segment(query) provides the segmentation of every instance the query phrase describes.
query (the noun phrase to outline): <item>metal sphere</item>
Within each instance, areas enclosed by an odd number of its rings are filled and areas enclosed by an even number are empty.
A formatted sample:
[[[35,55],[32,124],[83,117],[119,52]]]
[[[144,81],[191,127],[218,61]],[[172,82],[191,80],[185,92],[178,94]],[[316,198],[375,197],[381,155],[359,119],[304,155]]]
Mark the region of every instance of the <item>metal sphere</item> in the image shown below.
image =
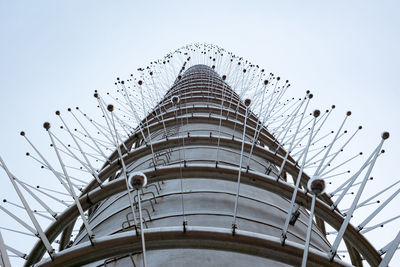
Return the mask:
[[[325,189],[325,181],[320,178],[321,177],[315,176],[308,180],[307,187],[309,191],[316,195],[319,195],[323,193]]]
[[[179,104],[180,100],[181,99],[177,96],[173,96],[171,99],[171,103],[175,105]]]
[[[389,138],[390,135],[389,132],[385,131],[386,132],[383,132],[381,136],[383,140],[384,139],[385,140]]]
[[[141,172],[130,173],[128,180],[128,183],[130,187],[136,190],[138,190],[147,185],[147,178],[145,174]]]
[[[49,130],[51,126],[49,122],[44,122],[43,127],[48,131]]]

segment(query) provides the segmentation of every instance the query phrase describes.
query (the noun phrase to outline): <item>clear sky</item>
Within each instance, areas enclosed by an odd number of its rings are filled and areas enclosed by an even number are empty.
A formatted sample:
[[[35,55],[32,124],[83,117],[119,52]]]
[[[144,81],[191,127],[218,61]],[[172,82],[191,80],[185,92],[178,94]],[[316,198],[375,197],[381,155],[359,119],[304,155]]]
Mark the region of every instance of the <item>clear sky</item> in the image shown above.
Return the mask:
[[[92,94],[94,89],[105,90],[111,87],[116,76],[126,77],[133,71],[185,44],[196,42],[214,43],[241,56],[282,77],[291,81],[292,87],[288,94],[301,95],[309,88],[315,95],[314,105],[324,109],[332,104],[337,105],[337,123],[341,120],[346,110],[353,110],[351,126],[362,124],[365,129],[358,139],[359,148],[367,154],[379,141],[379,135],[384,130],[390,131],[391,137],[385,145],[386,153],[380,158],[374,173],[378,187],[399,179],[397,170],[398,158],[396,154],[400,151],[399,101],[400,23],[400,1],[182,1],[22,1],[0,0],[0,122],[1,126],[0,154],[15,173],[26,180],[40,178],[31,176],[32,163],[24,155],[28,147],[19,134],[19,130],[26,130],[39,146],[48,146],[48,140],[41,125],[46,120],[55,120],[54,110],[77,106],[96,107]],[[14,194],[4,173],[0,174],[1,198]],[[400,215],[400,208],[387,214]]]

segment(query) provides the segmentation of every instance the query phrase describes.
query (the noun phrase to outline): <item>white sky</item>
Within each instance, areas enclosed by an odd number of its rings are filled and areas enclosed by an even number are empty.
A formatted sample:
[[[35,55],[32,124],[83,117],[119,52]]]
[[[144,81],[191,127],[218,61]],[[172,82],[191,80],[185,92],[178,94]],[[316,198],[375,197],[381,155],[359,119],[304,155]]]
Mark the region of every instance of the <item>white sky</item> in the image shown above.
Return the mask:
[[[346,110],[353,110],[350,126],[363,125],[364,129],[357,139],[358,149],[368,154],[379,141],[382,130],[390,130],[391,136],[385,145],[386,153],[380,158],[373,175],[376,188],[388,185],[398,179],[396,151],[400,151],[399,102],[400,91],[398,87],[400,52],[400,3],[395,1],[190,1],[13,1],[0,0],[0,122],[2,126],[0,142],[0,154],[16,175],[28,181],[34,181],[41,177],[31,176],[34,164],[24,156],[29,147],[19,135],[19,130],[25,130],[38,146],[48,146],[48,140],[41,125],[45,120],[56,121],[54,110],[78,106],[94,111],[95,103],[92,95],[94,88],[105,91],[113,85],[116,76],[126,77],[135,70],[185,44],[196,42],[215,43],[290,81],[292,86],[287,95],[300,96],[308,89],[314,93],[313,105],[322,109],[334,104],[338,107],[335,122],[340,123]],[[0,197],[4,198],[14,194],[4,172],[0,177]],[[377,241],[379,248],[399,229],[399,222],[394,222],[394,232],[381,232],[383,241]],[[400,214],[400,209],[393,205],[387,212],[387,218]],[[1,221],[6,220],[4,213],[0,213]],[[393,203],[399,203],[399,196]]]

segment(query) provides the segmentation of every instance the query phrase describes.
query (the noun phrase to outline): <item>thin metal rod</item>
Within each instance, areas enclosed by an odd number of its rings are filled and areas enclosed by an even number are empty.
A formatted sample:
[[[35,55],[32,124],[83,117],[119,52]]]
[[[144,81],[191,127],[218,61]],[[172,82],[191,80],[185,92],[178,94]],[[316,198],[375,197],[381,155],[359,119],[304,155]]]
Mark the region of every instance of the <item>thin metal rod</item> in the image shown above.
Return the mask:
[[[375,152],[375,154],[365,176],[361,185],[357,193],[347,214],[346,215],[345,219],[342,224],[334,242],[328,254],[329,259],[332,261],[335,255],[336,255],[337,249],[341,241],[345,231],[349,223],[351,218],[360,198],[367,181],[370,176],[371,173],[377,158],[380,152],[380,150],[383,145],[385,139],[382,138],[382,139]]]
[[[11,265],[6,248],[1,232],[0,230],[0,250],[1,266],[6,267],[11,267]]]
[[[314,208],[315,208],[316,196],[315,194],[312,194],[312,199],[309,217],[308,227],[307,229],[306,240],[303,254],[302,263],[301,267],[306,267],[307,260],[310,242],[312,229],[313,222]]]
[[[400,183],[400,180],[390,185],[384,189],[380,191],[364,201],[357,205],[357,208],[362,206],[364,205],[376,197],[380,195],[388,190],[392,188],[399,183]]]
[[[111,121],[108,114],[105,109],[106,104],[105,103],[99,95],[96,99],[98,100],[99,106],[103,114],[107,125],[107,129],[109,129],[111,134],[112,134],[112,129],[109,123],[109,121]],[[115,138],[118,140],[116,141],[121,141],[121,145],[123,146],[127,153],[129,153],[129,151],[124,142],[119,136],[120,135],[116,135]],[[115,129],[115,124],[114,127]],[[114,135],[113,138],[114,140]]]
[[[91,172],[94,177],[100,186],[101,187],[102,182],[99,178],[96,172],[86,155],[82,149],[79,143],[74,136],[67,125],[59,112],[57,114],[60,119],[68,132],[73,140],[77,146],[82,155],[86,162],[89,168],[88,171]],[[86,165],[84,165],[85,167],[86,169]]]
[[[71,195],[73,198],[80,214],[80,216],[82,220],[88,235],[88,237],[92,245],[94,245],[92,240],[94,236],[94,235],[88,222],[86,217],[85,216],[84,212],[78,197],[77,196],[73,188],[73,186],[67,173],[66,168],[62,160],[56,145],[53,138],[53,135],[49,128],[46,128],[57,157],[61,166],[65,179],[66,179],[69,186]]]
[[[243,157],[244,149],[245,138],[246,128],[247,119],[248,111],[249,108],[247,106],[246,111],[244,121],[242,139],[241,151],[240,158],[239,167],[237,183],[237,190],[235,198],[235,202],[233,216],[233,220],[232,227],[236,228],[236,220],[237,214],[238,202],[240,187],[240,183],[242,168]]]
[[[15,220],[24,227],[28,230],[33,234],[36,236],[37,236],[38,232],[34,228],[30,226],[25,222],[21,219],[8,210],[2,206],[0,204],[0,210],[2,210],[8,215]]]
[[[381,249],[378,251],[380,255],[384,255],[390,248],[394,241],[393,239],[392,241],[391,241]],[[400,250],[400,246],[398,246],[396,250]]]
[[[331,163],[342,150],[343,152],[343,150],[348,143],[350,142],[360,129],[359,127],[353,134],[342,146],[334,155],[326,164],[320,171],[320,173],[323,173],[325,169],[329,166],[330,166]],[[324,174],[321,174],[322,177]],[[329,173],[329,171],[325,173]]]
[[[0,227],[1,230],[5,230],[10,231],[12,232],[21,234],[33,237],[37,237],[34,235],[29,233],[16,230],[4,227]]]
[[[400,231],[399,231],[396,237],[391,243],[390,247],[386,253],[384,257],[378,267],[387,267],[397,249],[398,249],[400,242]]]
[[[33,144],[27,137],[24,132],[21,132],[21,134],[27,141],[35,151],[45,163],[48,168],[52,171],[55,176],[64,187],[68,193],[71,193],[70,190],[63,180],[59,175],[57,171],[55,171],[55,170],[50,164]]]
[[[383,203],[362,222],[358,227],[359,230],[362,230],[377,214],[394,198],[400,193],[400,189],[399,189],[395,192]]]
[[[143,225],[142,209],[141,204],[140,193],[139,191],[141,190],[137,190],[136,189],[137,193],[139,208],[139,215],[140,223],[141,241],[142,245],[143,259],[143,263],[144,267],[148,266],[147,265],[146,250],[145,243],[145,239]]]
[[[109,160],[107,156],[104,153],[95,140],[90,134],[87,130],[82,124],[80,121],[72,111],[73,110],[68,110],[70,111],[72,115],[81,127],[85,132],[87,136],[91,139],[92,143],[96,146],[97,150],[105,159],[107,161]],[[78,109],[78,107],[75,108]]]
[[[99,133],[100,133],[105,137],[106,137],[111,144],[112,144],[112,141],[107,134],[102,131],[102,129],[100,129],[98,125],[101,125],[99,124],[92,119],[85,113],[83,113],[81,109],[78,109],[78,110],[83,116],[84,117],[97,129]],[[102,128],[104,127],[102,126],[101,126]]]
[[[348,163],[354,159],[362,155],[361,151],[360,153],[358,153],[354,156],[349,159],[346,160],[336,166],[335,167],[320,175],[323,179],[325,179],[324,177],[328,174],[337,169]]]
[[[51,217],[48,216],[40,213],[35,210],[32,210],[33,214],[37,214],[37,215],[50,220],[53,221],[55,221],[55,218]],[[5,199],[2,201],[11,205],[21,209],[24,210],[26,209],[22,206],[12,202]]]
[[[0,161],[2,165],[2,167],[6,172],[13,186],[27,213],[37,232],[38,236],[41,240],[46,248],[47,251],[51,258],[53,257],[54,249],[51,245],[47,237],[44,233],[39,223],[33,213],[31,209],[15,181],[13,176],[10,172],[2,158],[0,156]]]
[[[281,164],[279,172],[277,176],[277,180],[280,177],[284,169],[284,167],[288,158],[289,154],[291,151],[293,147],[294,142],[302,122],[304,115],[309,103],[310,98],[307,97],[307,101],[303,112],[300,120],[297,126],[297,128],[292,140],[290,146],[285,155],[285,157]],[[304,102],[303,100],[302,103],[297,110],[296,113],[296,115],[299,110]],[[288,129],[291,127],[291,123],[288,127]],[[278,151],[279,147],[278,145],[278,147],[276,151]],[[292,121],[293,123],[293,120]]]
[[[48,213],[56,219],[57,213],[52,210],[48,205],[32,192],[27,186],[14,176],[15,181],[19,183],[24,189],[27,192],[44,208],[45,208]]]
[[[19,251],[18,250],[11,247],[12,246],[5,245],[7,250],[11,251],[13,253],[18,257],[23,258],[21,259],[26,259],[27,254],[25,253],[23,253]],[[9,256],[11,256],[10,254]]]
[[[135,229],[137,235],[138,234],[137,229],[137,223],[135,210],[134,210],[130,187],[129,185],[127,171],[125,163],[123,158],[118,139],[117,136],[115,139],[111,128],[109,128],[110,133],[112,137],[114,144],[116,147],[117,151],[122,167],[122,169],[124,176],[126,187],[127,189],[129,202],[133,217],[135,225]],[[113,113],[114,112],[110,111],[111,115],[112,124],[116,135],[118,134],[115,127]],[[105,116],[106,120],[108,119]],[[109,126],[108,122],[107,123]]]
[[[286,217],[284,226],[282,230],[281,237],[281,244],[284,245],[285,243],[287,231],[292,214],[294,206],[295,201],[297,196],[297,191],[298,191],[303,172],[305,163],[306,161],[308,150],[310,146],[317,117],[314,117],[314,119],[311,130],[309,135],[309,139],[307,145],[304,149],[303,155],[304,153],[303,161],[298,174],[291,201],[289,209],[287,214]]]
[[[376,154],[374,153],[379,153],[379,147],[377,147],[374,151],[369,157],[360,169],[350,178],[346,181],[333,192],[328,195],[333,196],[335,196],[334,195],[342,190],[343,190],[341,194],[331,206],[331,208],[332,210],[337,207],[340,202],[348,191],[353,185],[353,184],[361,173],[368,165],[372,163],[372,157]],[[344,186],[346,186],[347,187],[343,189]]]
[[[322,171],[321,168],[322,168],[326,158],[329,154],[329,153],[335,142],[338,138],[339,134],[347,119],[350,116],[351,112],[348,112],[346,115],[346,116],[339,128],[339,129],[336,134],[334,138],[331,143],[330,143],[326,152],[323,158],[314,174],[314,176],[318,176]]]

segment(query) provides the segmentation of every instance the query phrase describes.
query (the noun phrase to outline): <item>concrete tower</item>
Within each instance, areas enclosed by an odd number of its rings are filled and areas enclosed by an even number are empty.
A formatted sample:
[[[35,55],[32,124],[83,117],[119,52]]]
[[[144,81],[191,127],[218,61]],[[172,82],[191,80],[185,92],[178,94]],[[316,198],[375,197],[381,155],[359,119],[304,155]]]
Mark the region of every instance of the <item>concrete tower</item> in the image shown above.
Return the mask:
[[[364,261],[375,267],[382,261],[381,255],[399,245],[396,237],[384,252],[376,250],[360,231],[368,222],[355,227],[349,221],[358,203],[357,196],[361,195],[362,189],[358,191],[355,200],[345,214],[337,208],[342,196],[332,200],[333,194],[325,193],[324,170],[331,166],[334,140],[326,146],[320,156],[320,165],[311,177],[305,171],[307,155],[323,122],[319,109],[309,113],[307,107],[312,95],[309,91],[293,105],[289,115],[272,117],[272,113],[286,107],[279,101],[290,84],[271,74],[267,75],[261,69],[255,74],[247,74],[250,68],[259,68],[247,62],[231,83],[242,87],[247,76],[252,75],[262,89],[250,95],[232,89],[226,81],[228,77],[215,71],[218,61],[210,56],[210,64],[188,63],[190,59],[185,53],[185,60],[171,87],[157,100],[157,89],[147,96],[156,101],[155,105],[148,107],[140,99],[146,86],[156,87],[153,77],[158,74],[149,69],[146,78],[127,80],[135,86],[138,95],[131,96],[138,101],[129,100],[127,81],[118,80],[117,84],[126,100],[126,110],[132,109],[134,117],[142,117],[136,127],[124,137],[116,129],[129,129],[129,125],[116,110],[119,100],[115,98],[116,105],[107,105],[98,92],[94,94],[104,117],[106,126],[98,126],[98,131],[104,131],[115,148],[99,170],[94,171],[78,141],[76,149],[82,152],[82,163],[92,176],[92,180],[76,194],[61,158],[49,123],[44,124],[62,166],[63,174],[53,171],[75,201],[61,213],[54,215],[55,220],[44,230],[33,221],[40,239],[27,256],[25,265],[46,266],[306,266],[346,266],[350,264],[337,255],[339,244],[346,245],[351,264],[362,267]],[[381,142],[355,177],[351,178],[337,191],[346,193],[363,170],[372,167],[388,134],[384,132]],[[330,243],[327,238],[326,224],[335,230],[337,237]],[[93,148],[101,152],[100,143],[88,133],[84,136],[93,140]],[[170,56],[156,63],[162,66],[169,62]],[[58,111],[64,127],[75,138]],[[297,151],[299,137],[304,144]],[[26,202],[27,213],[33,213]],[[49,163],[43,162],[49,169],[53,170]],[[53,249],[56,239],[59,248]],[[304,124],[304,116],[311,118]],[[369,179],[362,179],[362,187]],[[260,106],[258,114],[253,110]],[[270,130],[284,128],[279,132]],[[280,127],[271,127],[276,122]],[[144,116],[137,115],[139,109]]]
[[[266,130],[261,131],[256,146],[251,146],[259,121],[246,104],[209,66],[195,65],[183,73],[154,110],[142,123],[144,136],[139,133],[126,142],[128,148],[133,148],[125,160],[127,174],[140,171],[146,175],[149,183],[140,193],[145,233],[146,258],[149,266],[285,266],[285,263],[297,265],[302,257],[309,215],[304,208],[299,208],[297,221],[288,229],[286,247],[281,247],[279,240],[290,201],[280,192],[268,191],[262,183],[262,177],[277,178],[278,170],[276,163],[267,156],[264,150],[273,151],[278,147]],[[98,266],[104,263],[121,266],[126,266],[134,262],[136,266],[141,266],[143,258],[140,236],[134,236],[135,225],[125,185],[121,183],[122,187],[97,204],[89,216],[89,223],[96,238],[111,238],[103,252],[90,244],[87,232],[84,227],[67,251],[86,244],[89,250],[80,249],[70,254],[62,264],[84,264],[93,262],[87,266]],[[314,225],[310,248],[326,253],[331,249],[321,229]],[[309,262],[326,265],[318,254],[310,253]],[[122,178],[121,166],[116,165],[111,172],[116,173],[115,182]],[[139,222],[137,196],[133,191],[136,218]],[[242,167],[240,189],[237,182],[240,166]],[[146,134],[148,126],[151,138]]]

